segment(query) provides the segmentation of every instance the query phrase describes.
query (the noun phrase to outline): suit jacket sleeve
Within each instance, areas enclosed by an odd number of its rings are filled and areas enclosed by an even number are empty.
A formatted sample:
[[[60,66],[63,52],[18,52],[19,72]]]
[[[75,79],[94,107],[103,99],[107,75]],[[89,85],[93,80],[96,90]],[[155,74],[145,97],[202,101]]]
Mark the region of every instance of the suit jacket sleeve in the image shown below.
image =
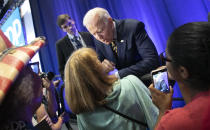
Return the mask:
[[[136,27],[136,30],[133,32],[132,41],[134,41],[133,43],[129,43],[127,44],[132,44],[132,46],[136,46],[137,50],[138,50],[138,54],[141,56],[142,60],[139,60],[137,63],[127,67],[128,68],[124,68],[120,70],[119,71],[119,75],[121,78],[131,74],[135,75],[138,77],[140,77],[148,73],[150,73],[150,71],[158,67],[159,65],[159,59],[157,51],[152,41],[149,37],[144,28],[144,24],[140,22],[139,21]]]
[[[106,59],[101,51],[100,42],[95,39],[94,38],[95,47],[98,57],[101,62],[105,59]]]
[[[87,46],[88,47],[89,47],[95,50],[95,42],[93,36],[88,32],[80,32],[80,34],[82,37],[84,41]]]
[[[64,78],[64,74],[65,62],[65,57],[63,53],[61,44],[62,42],[60,39],[57,43],[56,41],[56,49],[57,55],[59,66],[59,71],[61,75],[62,80]]]

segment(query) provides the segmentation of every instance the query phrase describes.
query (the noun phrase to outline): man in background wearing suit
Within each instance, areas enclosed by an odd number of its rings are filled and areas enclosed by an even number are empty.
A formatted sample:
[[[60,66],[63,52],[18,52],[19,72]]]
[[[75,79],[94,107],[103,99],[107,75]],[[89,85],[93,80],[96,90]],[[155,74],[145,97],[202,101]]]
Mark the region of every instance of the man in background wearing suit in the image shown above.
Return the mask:
[[[59,71],[61,75],[61,77],[64,81],[64,71],[65,65],[68,59],[74,50],[76,50],[82,47],[90,47],[95,48],[94,41],[92,35],[88,32],[79,32],[76,27],[75,25],[75,21],[72,19],[71,19],[69,15],[65,14],[62,14],[58,16],[57,20],[57,24],[63,31],[67,33],[68,34],[56,42],[56,50],[58,59],[59,67]],[[59,105],[58,109],[58,113],[60,114],[64,111],[66,111],[63,95],[64,89],[64,85],[62,85],[59,92],[59,90],[57,90],[57,100],[61,106]],[[70,118],[75,119],[76,117],[73,113],[69,113]],[[70,125],[67,123],[65,123],[67,128],[70,130],[71,129],[72,129]]]
[[[75,21],[74,20],[70,18],[70,16],[66,14],[61,14],[63,15],[59,15],[57,19],[57,24],[63,31],[67,33],[68,34],[61,39],[56,42],[56,48],[59,65],[59,71],[61,75],[62,79],[64,79],[64,71],[65,65],[68,59],[74,50],[78,49],[81,47],[90,47],[94,48],[94,41],[92,35],[88,32],[79,32],[76,27],[75,25]]]
[[[96,50],[102,63],[106,68],[107,72],[112,71],[115,67],[119,71],[114,73],[118,78],[122,78],[126,76],[131,74],[136,76],[140,78],[144,75],[148,73],[152,70],[157,68],[159,65],[159,57],[156,49],[154,45],[144,28],[144,24],[136,20],[129,19],[123,20],[118,20],[112,19],[107,10],[99,7],[92,9],[87,12],[83,19],[83,24],[92,35],[97,39],[95,43]]]

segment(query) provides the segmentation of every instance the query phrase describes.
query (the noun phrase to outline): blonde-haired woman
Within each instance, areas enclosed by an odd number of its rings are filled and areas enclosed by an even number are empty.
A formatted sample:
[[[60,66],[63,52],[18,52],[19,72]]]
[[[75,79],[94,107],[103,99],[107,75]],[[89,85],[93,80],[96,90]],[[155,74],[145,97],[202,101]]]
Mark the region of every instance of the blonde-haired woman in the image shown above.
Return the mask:
[[[158,109],[154,106],[150,97],[150,93],[143,83],[135,76],[131,75],[119,80],[114,75],[109,75],[105,72],[104,67],[98,59],[96,52],[90,48],[81,48],[73,53],[67,62],[65,69],[65,88],[66,98],[67,102],[73,113],[77,114],[78,126],[80,130],[84,129],[97,130],[103,130],[116,129],[120,130],[124,129],[128,130],[141,129],[148,129],[142,124],[146,124],[152,130],[158,114]],[[121,115],[116,113],[116,111],[122,114],[127,116],[133,119],[129,119]],[[142,123],[141,125],[132,120],[136,120]],[[115,112],[111,111],[114,110]]]

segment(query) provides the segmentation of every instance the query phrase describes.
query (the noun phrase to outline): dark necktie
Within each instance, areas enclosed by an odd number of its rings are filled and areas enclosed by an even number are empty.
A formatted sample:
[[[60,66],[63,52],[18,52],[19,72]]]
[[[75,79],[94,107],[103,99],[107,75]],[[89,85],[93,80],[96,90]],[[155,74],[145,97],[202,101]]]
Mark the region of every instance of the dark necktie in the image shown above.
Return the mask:
[[[115,42],[111,42],[111,46],[114,53],[117,55],[117,44],[116,46]]]
[[[78,39],[77,35],[76,37],[75,35],[73,39],[74,43],[76,43],[76,48],[78,49],[84,46],[82,46],[82,45]]]

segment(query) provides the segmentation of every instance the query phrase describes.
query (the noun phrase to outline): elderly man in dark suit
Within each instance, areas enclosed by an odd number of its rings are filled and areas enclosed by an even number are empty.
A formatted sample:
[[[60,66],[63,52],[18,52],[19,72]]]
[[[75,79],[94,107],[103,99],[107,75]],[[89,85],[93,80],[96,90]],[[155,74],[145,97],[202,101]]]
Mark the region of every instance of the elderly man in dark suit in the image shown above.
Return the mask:
[[[118,20],[112,19],[107,10],[98,7],[88,11],[84,17],[83,24],[93,36],[97,39],[95,43],[97,52],[102,63],[106,68],[107,72],[111,71],[116,67],[119,71],[114,73],[118,78],[122,78],[126,76],[131,74],[135,75],[140,78],[142,76],[148,73],[159,66],[159,59],[157,51],[154,45],[144,28],[144,24],[136,20],[129,19],[123,20]]]
[[[67,33],[67,35],[61,39],[56,42],[56,48],[59,65],[59,71],[63,80],[64,76],[64,71],[65,65],[69,57],[73,51],[80,48],[81,47],[90,47],[94,48],[94,41],[92,35],[88,32],[79,32],[76,27],[75,25],[75,21],[71,19],[69,15],[65,14],[61,14],[63,15],[59,15],[57,19],[57,24],[63,31]]]

